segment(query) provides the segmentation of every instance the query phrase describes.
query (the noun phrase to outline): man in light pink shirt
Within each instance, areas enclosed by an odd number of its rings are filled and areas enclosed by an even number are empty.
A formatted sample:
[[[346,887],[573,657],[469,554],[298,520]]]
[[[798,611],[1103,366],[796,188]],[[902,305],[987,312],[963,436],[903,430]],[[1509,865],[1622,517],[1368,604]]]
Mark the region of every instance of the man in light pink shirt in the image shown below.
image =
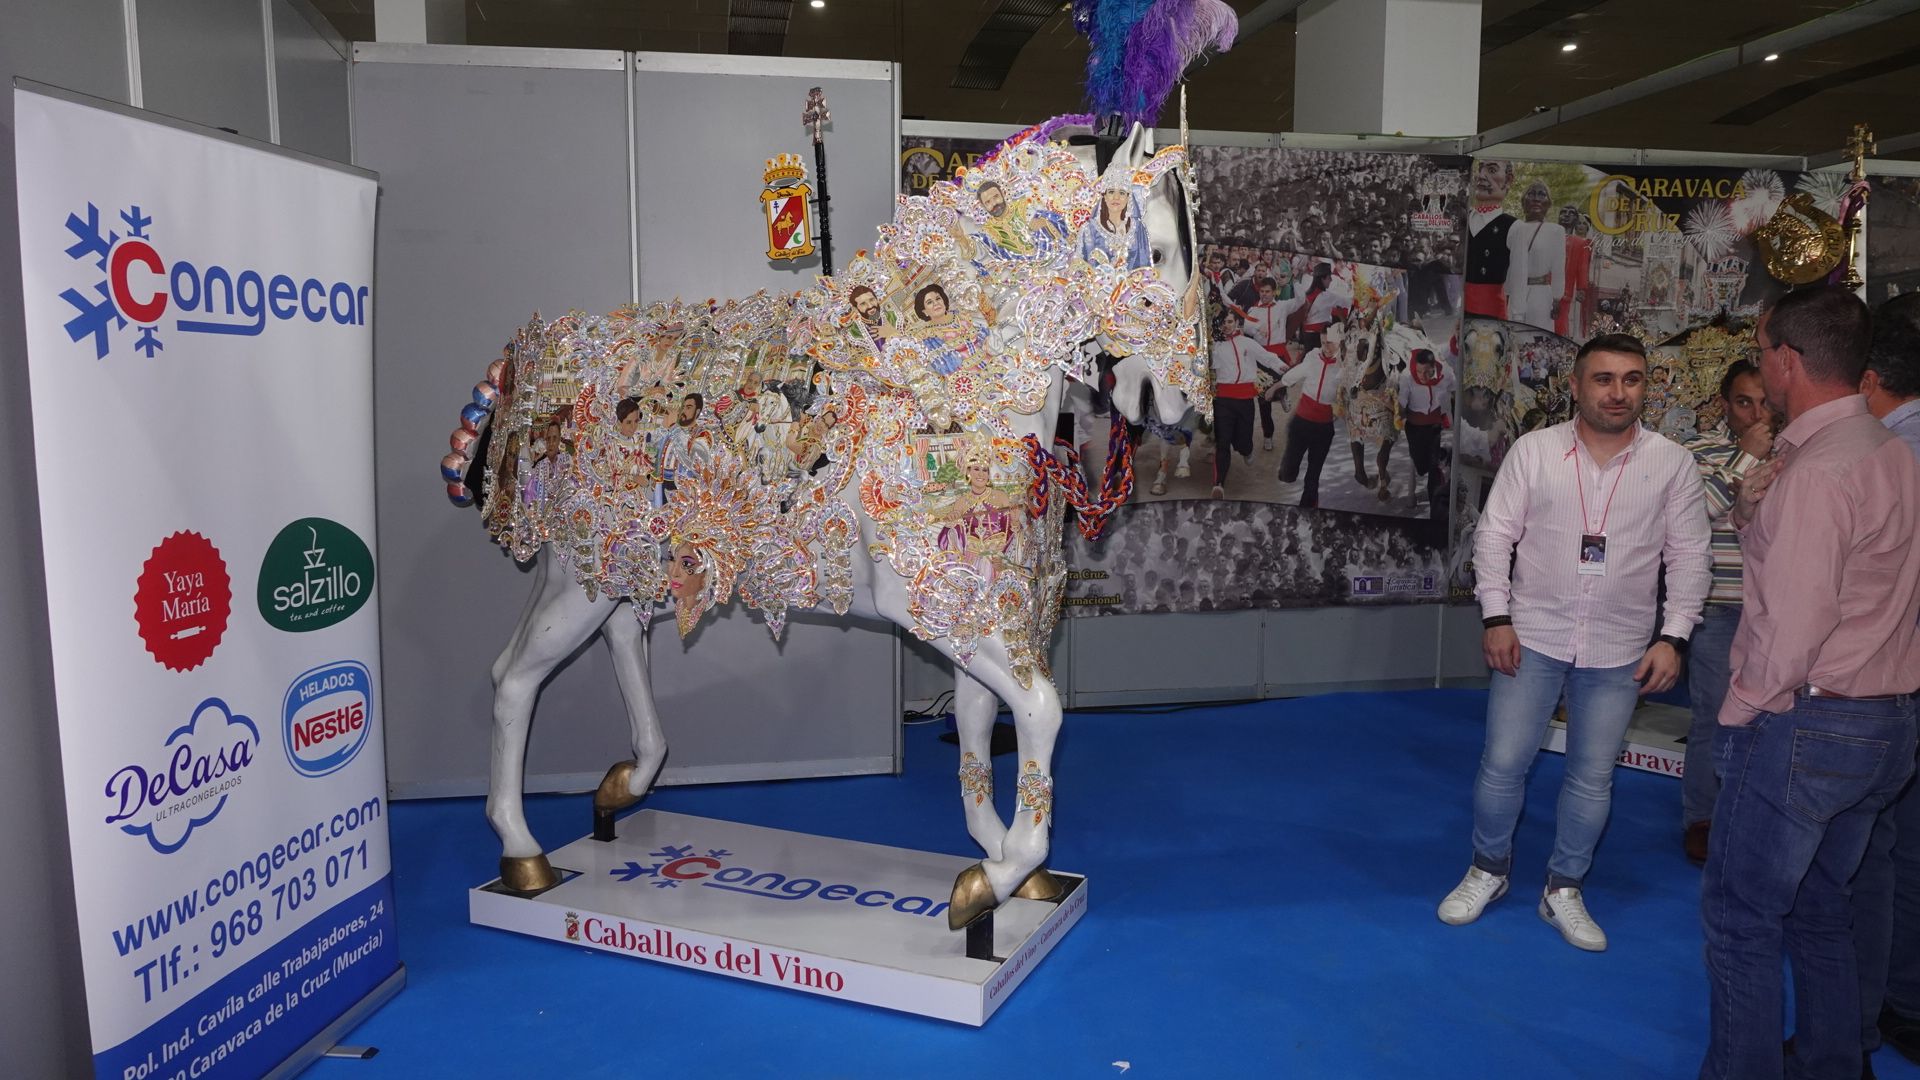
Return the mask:
[[[1486,745],[1474,787],[1473,867],[1437,909],[1440,920],[1455,926],[1473,921],[1507,890],[1515,829],[1524,800],[1526,779],[1556,704],[1565,696],[1568,717],[1566,776],[1558,802],[1555,843],[1539,913],[1573,945],[1592,952],[1606,949],[1606,936],[1585,909],[1582,885],[1608,817],[1613,770],[1638,696],[1671,688],[1710,586],[1709,526],[1692,455],[1685,448],[1640,426],[1647,375],[1645,348],[1635,337],[1610,333],[1594,338],[1578,351],[1571,380],[1576,419],[1522,436],[1506,457],[1475,532],[1476,589],[1486,626],[1483,648],[1492,673]],[[1656,584],[1664,565],[1667,592],[1663,620],[1656,629]]]
[[[1920,684],[1920,551],[1920,461],[1868,411],[1857,389],[1871,336],[1867,309],[1852,293],[1825,287],[1789,293],[1762,318],[1756,335],[1767,402],[1788,418],[1770,460],[1747,472],[1731,514],[1745,559],[1744,613],[1732,647],[1733,672],[1716,739],[1715,766],[1721,781],[1702,892],[1711,1011],[1710,1043],[1700,1075],[1707,1080],[1767,1080],[1782,1077],[1783,948],[1796,979],[1793,1077],[1857,1076],[1862,1066],[1861,1015],[1847,883],[1860,865],[1876,815],[1905,785],[1915,764],[1915,691]]]

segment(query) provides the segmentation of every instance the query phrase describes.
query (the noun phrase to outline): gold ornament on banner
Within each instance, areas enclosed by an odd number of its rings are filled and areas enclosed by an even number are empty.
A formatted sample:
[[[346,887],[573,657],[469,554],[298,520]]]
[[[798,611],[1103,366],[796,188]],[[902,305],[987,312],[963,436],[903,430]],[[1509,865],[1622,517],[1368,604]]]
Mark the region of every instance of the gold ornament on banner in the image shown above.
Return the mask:
[[[1846,255],[1846,236],[1837,220],[1817,208],[1812,196],[1805,192],[1797,192],[1785,199],[1771,219],[1752,234],[1768,274],[1790,285],[1808,284],[1825,278]]]
[[[808,203],[811,187],[805,182],[806,170],[801,158],[794,154],[781,154],[767,161],[764,175],[765,189],[760,195],[768,234],[767,258],[774,260],[787,260],[801,258],[815,253],[815,244]]]

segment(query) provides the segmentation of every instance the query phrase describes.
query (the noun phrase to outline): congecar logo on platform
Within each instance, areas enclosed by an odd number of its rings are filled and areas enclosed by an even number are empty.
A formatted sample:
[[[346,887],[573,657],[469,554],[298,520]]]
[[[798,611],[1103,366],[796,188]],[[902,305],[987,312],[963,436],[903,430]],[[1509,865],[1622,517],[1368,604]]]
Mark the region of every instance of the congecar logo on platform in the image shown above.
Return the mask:
[[[373,723],[371,677],[367,667],[354,661],[340,661],[312,669],[298,677],[288,689],[283,706],[284,745],[289,762],[297,772],[307,776],[324,776],[346,766],[366,745]]]
[[[59,294],[74,313],[63,326],[73,342],[91,341],[97,360],[108,356],[115,334],[134,329],[132,348],[151,359],[164,349],[163,330],[200,334],[258,336],[272,323],[304,322],[345,326],[366,326],[371,286],[362,283],[323,280],[292,268],[235,266],[194,251],[175,252],[196,257],[168,259],[161,252],[192,243],[190,237],[163,238],[151,230],[156,222],[136,204],[119,211],[116,220],[104,220],[100,208],[88,201],[83,213],[69,213],[64,227],[75,241],[63,250],[72,259],[97,271],[85,287],[69,287]]]
[[[734,853],[723,849],[707,849],[703,855],[692,845],[667,846],[650,853],[648,864],[629,860],[607,872],[621,882],[642,882],[661,889],[677,888],[686,883],[774,901],[848,903],[857,908],[882,909],[910,915],[935,916],[945,912],[948,903],[921,896],[899,896],[888,890],[847,883],[828,883],[813,877],[758,871],[746,866],[728,863]]]
[[[251,718],[233,712],[222,699],[208,697],[197,706],[188,722],[168,735],[160,752],[148,760],[125,765],[109,776],[103,788],[109,809],[104,823],[118,825],[126,833],[144,837],[156,851],[167,855],[183,847],[195,829],[213,820],[225,805],[228,794],[241,784],[261,738]]]

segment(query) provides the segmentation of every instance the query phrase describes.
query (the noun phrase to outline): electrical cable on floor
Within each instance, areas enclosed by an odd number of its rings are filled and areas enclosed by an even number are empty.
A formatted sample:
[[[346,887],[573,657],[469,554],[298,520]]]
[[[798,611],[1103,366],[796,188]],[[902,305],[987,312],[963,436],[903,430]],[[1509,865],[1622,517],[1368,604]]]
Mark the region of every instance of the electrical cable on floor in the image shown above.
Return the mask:
[[[954,692],[949,689],[937,697],[923,710],[908,710],[903,713],[903,724],[909,725],[922,724],[944,719],[950,709]]]

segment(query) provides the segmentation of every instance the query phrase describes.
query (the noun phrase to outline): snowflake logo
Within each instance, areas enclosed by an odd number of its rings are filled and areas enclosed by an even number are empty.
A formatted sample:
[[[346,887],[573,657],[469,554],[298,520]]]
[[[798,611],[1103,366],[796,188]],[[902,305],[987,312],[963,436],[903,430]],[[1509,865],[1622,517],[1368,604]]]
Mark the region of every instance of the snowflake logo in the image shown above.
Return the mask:
[[[705,857],[697,856],[695,845],[668,845],[649,853],[649,858],[663,861],[647,864],[627,859],[607,873],[621,883],[633,883],[642,878],[651,878],[650,884],[657,888],[677,888],[681,880],[690,880],[675,864],[690,860],[700,868],[711,869],[717,867],[718,861],[733,854],[725,849],[706,849]],[[694,872],[693,877],[705,876]]]
[[[59,294],[76,312],[63,326],[74,343],[91,339],[98,360],[108,353],[110,332],[126,329],[130,322],[115,300],[109,280],[109,262],[116,245],[124,239],[141,241],[141,248],[151,255],[149,227],[153,221],[136,203],[117,215],[128,231],[125,237],[103,222],[100,209],[89,201],[84,214],[70,213],[64,225],[75,241],[63,250],[74,261],[90,261],[101,277],[88,292],[70,287]],[[151,358],[164,348],[157,335],[157,324],[137,325],[134,348]],[[147,264],[158,268],[157,255]]]

